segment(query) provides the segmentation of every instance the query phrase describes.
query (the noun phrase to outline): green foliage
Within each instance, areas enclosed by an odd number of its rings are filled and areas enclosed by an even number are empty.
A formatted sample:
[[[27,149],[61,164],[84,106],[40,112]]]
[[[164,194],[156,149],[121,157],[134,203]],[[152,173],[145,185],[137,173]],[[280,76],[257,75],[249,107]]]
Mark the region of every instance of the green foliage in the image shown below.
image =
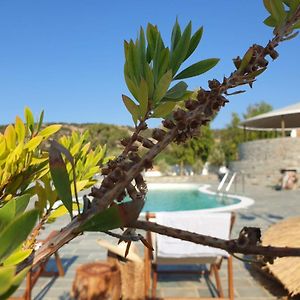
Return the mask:
[[[264,21],[265,25],[269,26],[274,28],[275,31],[280,30],[280,27],[283,23],[291,21],[291,17],[292,15],[300,4],[300,0],[263,0],[265,7],[270,14]],[[296,36],[292,32],[286,32],[286,36],[292,38]],[[299,22],[296,22],[293,27],[293,29],[298,29],[299,27]]]
[[[28,122],[24,123],[17,115],[15,125],[8,125],[2,135],[0,132],[0,206],[6,201],[18,194],[24,194],[29,187],[30,183],[40,178],[47,170],[47,154],[44,153],[39,146],[53,134],[59,130],[62,125],[55,124],[40,130],[40,126],[36,123],[34,121],[33,115],[29,108],[25,108],[25,118]]]
[[[38,199],[35,204],[36,207],[39,211],[41,217],[43,215],[46,209],[50,211],[56,201],[61,200],[65,205],[71,216],[74,208],[72,202],[73,202],[72,198],[75,194],[74,181],[74,172],[75,170],[76,187],[77,193],[92,186],[96,181],[94,178],[95,174],[100,173],[100,166],[108,161],[111,157],[106,157],[106,146],[97,145],[93,150],[89,141],[89,132],[85,131],[81,134],[75,131],[73,131],[71,136],[62,136],[59,140],[61,147],[57,146],[62,151],[50,151],[50,163],[51,161],[51,153],[56,156],[53,159],[53,166],[51,169],[51,175],[49,172],[37,181],[34,188],[34,192],[38,195]],[[72,162],[73,160],[75,162],[73,171]],[[62,157],[61,153],[64,154],[65,159]],[[52,185],[52,179],[54,184],[54,188]]]
[[[134,123],[137,124],[138,120],[144,120],[153,117],[164,117],[171,112],[174,106],[164,104],[163,102],[170,101],[180,102],[186,99],[187,92],[189,96],[191,92],[187,91],[187,85],[184,81],[180,82],[171,87],[171,81],[197,76],[206,72],[215,66],[219,60],[214,58],[200,61],[186,68],[178,74],[177,73],[183,63],[189,58],[199,45],[203,32],[203,28],[198,29],[192,36],[192,25],[190,21],[182,33],[177,18],[172,31],[170,48],[165,46],[158,28],[152,24],[148,24],[146,32],[146,39],[143,28],[140,29],[139,37],[135,41],[124,42],[125,63],[124,68],[124,75],[127,86],[129,90],[137,102],[128,97],[123,94],[123,101],[127,109],[132,116]]]
[[[225,164],[225,154],[220,144],[219,143],[215,143],[211,150],[211,151],[208,158],[208,162],[212,165],[217,166],[221,166]]]

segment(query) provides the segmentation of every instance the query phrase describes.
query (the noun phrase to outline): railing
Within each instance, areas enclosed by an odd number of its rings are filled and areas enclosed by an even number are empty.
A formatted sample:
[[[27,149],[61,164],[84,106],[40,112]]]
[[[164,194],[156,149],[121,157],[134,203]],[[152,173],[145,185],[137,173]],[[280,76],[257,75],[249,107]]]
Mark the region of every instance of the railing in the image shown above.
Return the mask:
[[[217,193],[221,193],[222,191],[222,189],[225,185],[228,178],[230,178],[228,183],[226,187],[225,188],[224,193],[228,193],[229,192],[232,185],[234,183],[235,194],[237,191],[237,176],[241,175],[240,176],[242,181],[242,193],[245,193],[245,176],[244,172],[241,171],[233,172],[228,171],[223,177],[217,189]]]

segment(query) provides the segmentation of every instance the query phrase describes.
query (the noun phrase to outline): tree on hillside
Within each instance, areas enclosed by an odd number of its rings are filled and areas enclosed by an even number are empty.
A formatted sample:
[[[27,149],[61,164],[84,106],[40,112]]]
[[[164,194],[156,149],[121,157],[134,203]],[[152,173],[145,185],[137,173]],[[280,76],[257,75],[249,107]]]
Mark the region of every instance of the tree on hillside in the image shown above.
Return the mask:
[[[241,124],[242,121],[240,117],[237,113],[232,113],[232,117],[230,122],[225,129],[220,131],[220,139],[221,147],[225,155],[225,159],[227,163],[239,159],[238,154],[238,145],[246,141],[250,141],[258,139],[267,138],[272,138],[276,136],[273,132],[251,131],[246,133],[246,136]],[[246,112],[242,114],[244,120],[270,111],[273,109],[271,105],[266,102],[262,101],[261,102],[254,104],[249,105],[246,110]]]
[[[272,111],[273,109],[272,105],[264,101],[261,101],[261,102],[254,104],[249,105],[246,110],[246,111],[243,115],[244,120],[254,117],[258,115]]]

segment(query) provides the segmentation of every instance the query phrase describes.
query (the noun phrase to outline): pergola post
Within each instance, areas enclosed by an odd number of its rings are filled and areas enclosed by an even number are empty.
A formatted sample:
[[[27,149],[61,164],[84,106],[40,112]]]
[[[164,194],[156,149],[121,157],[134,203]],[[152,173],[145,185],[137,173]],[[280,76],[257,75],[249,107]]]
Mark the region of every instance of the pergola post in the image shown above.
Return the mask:
[[[282,114],[281,119],[281,125],[282,137],[286,136],[285,135],[285,124],[284,117]]]
[[[247,126],[243,125],[243,139],[245,143],[247,141],[246,138],[247,140],[246,135],[246,127]]]

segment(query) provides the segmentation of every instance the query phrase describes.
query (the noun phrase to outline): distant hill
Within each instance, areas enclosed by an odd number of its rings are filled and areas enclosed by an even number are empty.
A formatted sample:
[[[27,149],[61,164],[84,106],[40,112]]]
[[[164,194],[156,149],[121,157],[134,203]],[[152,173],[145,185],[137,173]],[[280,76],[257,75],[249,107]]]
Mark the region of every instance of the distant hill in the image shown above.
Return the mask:
[[[59,123],[63,125],[61,129],[54,137],[56,139],[63,135],[71,135],[73,131],[77,131],[82,132],[88,129],[89,133],[89,140],[94,148],[98,144],[102,145],[107,144],[108,155],[115,155],[120,153],[121,149],[120,140],[125,137],[129,137],[134,128],[129,126],[121,126],[109,124],[97,123],[98,124],[92,123],[83,124],[69,123]],[[7,125],[0,125],[0,132],[3,133]],[[49,123],[44,125],[50,125]]]

